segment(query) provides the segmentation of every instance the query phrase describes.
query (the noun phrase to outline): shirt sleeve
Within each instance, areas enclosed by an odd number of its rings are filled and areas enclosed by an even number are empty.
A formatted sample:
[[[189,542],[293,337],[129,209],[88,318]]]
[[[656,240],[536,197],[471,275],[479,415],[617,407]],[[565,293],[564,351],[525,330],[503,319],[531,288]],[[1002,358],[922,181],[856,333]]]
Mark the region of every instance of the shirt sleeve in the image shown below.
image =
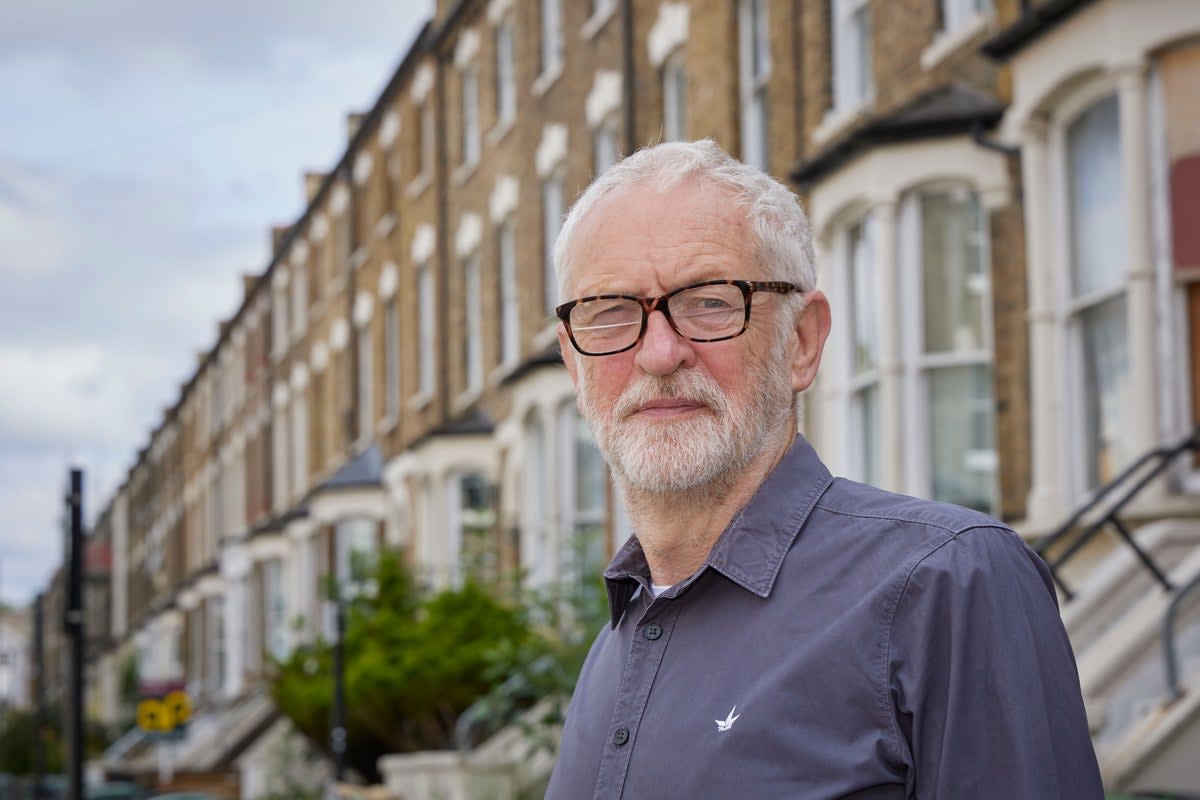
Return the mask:
[[[899,595],[887,637],[888,690],[893,719],[893,742],[902,761],[909,763],[908,796],[924,800],[971,798],[978,800],[1101,800],[1104,795],[1084,710],[1075,659],[1060,616],[1046,565],[1010,529],[981,527],[962,532],[932,551],[912,569]]]

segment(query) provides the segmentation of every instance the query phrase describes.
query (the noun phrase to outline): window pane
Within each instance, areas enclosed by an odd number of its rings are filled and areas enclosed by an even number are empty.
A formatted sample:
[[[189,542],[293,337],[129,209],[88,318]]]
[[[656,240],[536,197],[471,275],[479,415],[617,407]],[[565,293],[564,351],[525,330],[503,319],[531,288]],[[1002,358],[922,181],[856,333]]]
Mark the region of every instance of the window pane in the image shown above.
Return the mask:
[[[482,348],[480,278],[478,256],[473,256],[465,262],[466,313],[465,338],[465,365],[468,389],[478,389],[482,384]]]
[[[399,399],[400,395],[399,378],[399,325],[395,299],[387,301],[385,316],[385,355],[386,391],[387,402],[386,415],[395,421],[399,413]]]
[[[420,305],[419,333],[420,355],[420,391],[423,395],[432,393],[434,380],[434,319],[434,297],[432,276],[429,266],[425,265],[420,268],[418,275],[418,297]]]
[[[874,368],[879,359],[878,307],[875,292],[878,285],[870,220],[865,220],[851,230],[849,245],[850,286],[853,303],[852,311],[854,336],[853,373],[862,373]]]
[[[877,384],[871,384],[855,394],[858,442],[860,465],[859,475],[862,482],[878,486],[881,478],[879,389]]]
[[[541,72],[546,73],[556,69],[561,62],[562,54],[561,13],[561,0],[541,0]]]
[[[553,314],[553,310],[557,303],[558,290],[553,258],[554,245],[562,222],[563,206],[561,178],[553,177],[543,182],[544,239],[543,244],[545,306],[549,314]]]
[[[469,67],[463,71],[461,84],[462,98],[462,163],[467,164],[477,163],[479,156],[478,91],[477,73],[474,68]]]
[[[594,174],[598,175],[617,161],[617,149],[616,136],[613,124],[605,120],[593,133],[593,144]]]
[[[470,473],[460,478],[459,518],[461,526],[461,550],[459,557],[464,577],[488,585],[495,585],[500,579],[498,554],[493,535],[496,519],[493,488],[482,474]]]
[[[664,120],[664,140],[678,140],[684,138],[686,126],[686,108],[687,76],[683,61],[682,53],[676,53],[665,64],[663,74]]]
[[[501,359],[503,364],[515,364],[519,356],[519,327],[515,240],[513,223],[509,221],[500,226],[499,239],[499,259],[501,290]]]
[[[368,324],[362,328],[358,335],[358,369],[359,385],[358,389],[359,411],[358,439],[364,440],[372,435],[375,421],[373,404],[375,383],[373,378],[374,354],[370,328]]]
[[[1114,478],[1133,456],[1123,436],[1130,423],[1128,412],[1130,406],[1128,373],[1129,364],[1125,299],[1123,295],[1086,309],[1079,316],[1083,353],[1083,384],[1081,394],[1084,405],[1085,439],[1089,488],[1094,488]]]
[[[935,369],[929,370],[929,420],[932,484],[932,498],[968,507],[994,514],[997,494],[996,483],[997,459],[994,442],[992,371],[986,364]]]
[[[854,12],[851,23],[854,53],[855,90],[857,102],[863,102],[872,92],[873,80],[872,71],[873,67],[871,49],[871,36],[869,7],[868,3],[864,3]]]
[[[1124,278],[1126,254],[1126,229],[1122,203],[1124,196],[1121,172],[1118,96],[1114,95],[1098,102],[1081,115],[1067,130],[1071,239],[1071,262],[1074,296],[1079,297],[1120,285]]]
[[[512,24],[510,19],[506,19],[496,28],[496,117],[502,120],[511,118],[515,112],[515,102],[513,56],[513,43]]]
[[[977,196],[972,192],[961,190],[926,193],[920,199],[921,225],[921,254],[923,265],[924,350],[928,353],[977,352],[987,348],[985,325],[986,312],[990,299],[990,280],[986,264],[982,215]]]

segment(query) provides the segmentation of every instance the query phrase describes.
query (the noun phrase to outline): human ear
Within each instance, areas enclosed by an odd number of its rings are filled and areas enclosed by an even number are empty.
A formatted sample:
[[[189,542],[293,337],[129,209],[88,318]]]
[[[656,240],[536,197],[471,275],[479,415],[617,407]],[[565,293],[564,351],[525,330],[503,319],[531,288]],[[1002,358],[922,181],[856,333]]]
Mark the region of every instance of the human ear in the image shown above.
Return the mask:
[[[818,289],[808,293],[805,306],[795,322],[791,358],[792,387],[794,392],[802,392],[809,388],[815,379],[819,367],[824,346],[831,327],[831,315],[828,300]]]

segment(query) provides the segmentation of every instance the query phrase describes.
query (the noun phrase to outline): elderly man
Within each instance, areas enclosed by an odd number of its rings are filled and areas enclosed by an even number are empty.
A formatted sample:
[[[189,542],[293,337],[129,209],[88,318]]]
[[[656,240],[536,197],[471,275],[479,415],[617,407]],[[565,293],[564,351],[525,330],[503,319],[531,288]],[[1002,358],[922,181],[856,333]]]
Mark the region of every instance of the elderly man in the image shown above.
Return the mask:
[[[548,798],[864,798],[1017,799],[1103,797],[1073,659],[1046,568],[1009,528],[971,510],[896,495],[832,476],[796,427],[796,396],[813,384],[830,327],[830,305],[816,288],[810,229],[793,194],[763,173],[733,160],[710,142],[664,144],[638,152],[607,171],[580,197],[563,226],[555,251],[561,294],[559,340],[582,410],[621,490],[636,532],[604,571],[612,617],[591,648],[571,703]]]

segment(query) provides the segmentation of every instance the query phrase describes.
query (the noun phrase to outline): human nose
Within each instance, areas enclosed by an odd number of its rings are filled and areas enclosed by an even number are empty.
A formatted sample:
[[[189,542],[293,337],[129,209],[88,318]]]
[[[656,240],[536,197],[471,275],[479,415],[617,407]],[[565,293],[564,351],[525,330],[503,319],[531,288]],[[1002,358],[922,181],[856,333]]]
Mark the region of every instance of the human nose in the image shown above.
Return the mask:
[[[657,310],[649,313],[646,322],[646,329],[635,356],[635,365],[647,374],[659,376],[670,375],[681,367],[690,366],[694,363],[695,353],[691,342],[677,333],[665,316],[661,311]]]

